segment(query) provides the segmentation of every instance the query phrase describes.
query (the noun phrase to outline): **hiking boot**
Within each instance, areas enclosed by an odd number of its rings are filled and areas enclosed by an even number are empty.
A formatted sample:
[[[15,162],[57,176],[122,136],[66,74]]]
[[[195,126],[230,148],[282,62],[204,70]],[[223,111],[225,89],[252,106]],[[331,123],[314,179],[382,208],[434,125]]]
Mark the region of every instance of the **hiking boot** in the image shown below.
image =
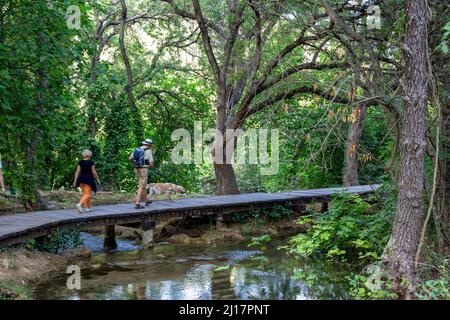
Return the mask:
[[[77,204],[76,207],[79,213],[82,214],[83,213],[83,209],[81,204]]]

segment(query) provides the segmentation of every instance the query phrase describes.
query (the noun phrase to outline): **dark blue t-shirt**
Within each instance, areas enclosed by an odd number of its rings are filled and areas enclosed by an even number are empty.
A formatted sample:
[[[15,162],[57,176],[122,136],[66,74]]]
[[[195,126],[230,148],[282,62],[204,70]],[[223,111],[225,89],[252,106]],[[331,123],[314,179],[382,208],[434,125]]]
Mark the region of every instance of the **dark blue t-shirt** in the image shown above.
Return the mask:
[[[96,192],[96,186],[92,168],[95,164],[92,160],[80,160],[78,164],[80,167],[80,172],[77,183],[77,187],[81,183],[87,184],[91,186],[92,187],[94,192]]]

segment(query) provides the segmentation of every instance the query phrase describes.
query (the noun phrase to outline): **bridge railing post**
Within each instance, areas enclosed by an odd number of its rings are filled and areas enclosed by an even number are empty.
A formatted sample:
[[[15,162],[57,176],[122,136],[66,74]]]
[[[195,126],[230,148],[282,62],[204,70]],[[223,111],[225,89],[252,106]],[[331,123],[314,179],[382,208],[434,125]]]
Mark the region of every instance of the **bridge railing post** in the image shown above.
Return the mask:
[[[152,216],[143,219],[141,223],[142,233],[142,245],[146,248],[153,248],[154,246],[154,232],[156,225],[156,219]]]
[[[117,243],[115,237],[115,225],[106,225],[105,228],[105,236],[103,246],[105,250],[112,250],[117,248]]]

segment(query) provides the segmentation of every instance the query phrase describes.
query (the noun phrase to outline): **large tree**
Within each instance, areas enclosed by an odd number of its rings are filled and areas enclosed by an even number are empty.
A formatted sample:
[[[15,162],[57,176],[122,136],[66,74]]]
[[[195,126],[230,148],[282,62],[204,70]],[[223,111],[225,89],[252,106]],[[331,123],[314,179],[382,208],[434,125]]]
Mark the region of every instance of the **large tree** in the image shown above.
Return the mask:
[[[390,278],[394,285],[394,289],[402,298],[409,299],[413,297],[418,275],[414,263],[419,241],[421,227],[424,215],[424,186],[425,176],[424,165],[426,121],[427,89],[429,76],[428,63],[427,26],[429,13],[426,0],[408,0],[406,4],[406,28],[404,48],[405,70],[402,81],[403,99],[404,106],[402,119],[400,149],[400,168],[398,184],[398,199],[395,219],[390,243],[387,263]]]
[[[327,14],[320,11],[321,5],[307,3],[300,5],[291,1],[273,2],[235,0],[226,2],[220,0],[215,9],[198,0],[193,0],[190,6],[182,6],[174,0],[163,0],[171,5],[174,13],[196,23],[200,31],[203,51],[209,66],[216,89],[215,105],[216,113],[216,129],[224,138],[227,129],[242,129],[251,116],[269,107],[302,94],[312,94],[334,102],[357,106],[360,101],[347,98],[347,89],[337,91],[335,86],[319,86],[312,78],[313,72],[330,70],[349,67],[349,63],[345,57],[338,57],[333,51],[339,44],[332,36],[334,23],[329,21]],[[235,193],[239,192],[233,167],[230,162],[231,154],[227,154],[226,139],[216,139],[216,150],[214,166],[216,179],[216,193],[221,194]],[[357,20],[365,16],[365,8],[355,4],[341,3],[329,12],[358,12]],[[373,104],[374,100],[370,97],[365,99],[367,105]],[[236,137],[227,137],[229,142]],[[215,10],[222,10],[220,16]]]

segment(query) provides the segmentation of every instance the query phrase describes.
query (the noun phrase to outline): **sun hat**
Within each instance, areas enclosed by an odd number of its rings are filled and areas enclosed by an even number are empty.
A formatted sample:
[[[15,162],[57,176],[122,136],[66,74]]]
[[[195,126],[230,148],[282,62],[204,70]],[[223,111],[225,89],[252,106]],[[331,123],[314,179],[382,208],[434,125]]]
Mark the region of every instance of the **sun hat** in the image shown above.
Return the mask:
[[[141,145],[152,145],[153,143],[152,139],[147,139],[141,143],[143,144]]]

